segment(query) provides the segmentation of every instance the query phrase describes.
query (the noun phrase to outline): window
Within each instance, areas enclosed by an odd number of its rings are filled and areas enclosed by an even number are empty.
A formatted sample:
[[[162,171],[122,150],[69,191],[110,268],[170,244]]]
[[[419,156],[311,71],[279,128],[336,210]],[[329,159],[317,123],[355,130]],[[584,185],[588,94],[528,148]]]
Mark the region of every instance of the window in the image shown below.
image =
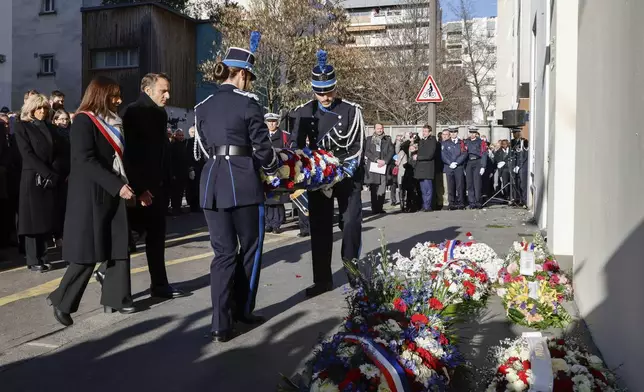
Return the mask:
[[[133,67],[138,67],[139,63],[138,49],[117,49],[119,50],[97,51],[92,53],[92,69],[124,68]]]
[[[54,55],[41,55],[40,58],[40,75],[55,75],[54,60]]]
[[[42,0],[41,13],[41,14],[54,13],[56,12],[55,7],[55,0]]]

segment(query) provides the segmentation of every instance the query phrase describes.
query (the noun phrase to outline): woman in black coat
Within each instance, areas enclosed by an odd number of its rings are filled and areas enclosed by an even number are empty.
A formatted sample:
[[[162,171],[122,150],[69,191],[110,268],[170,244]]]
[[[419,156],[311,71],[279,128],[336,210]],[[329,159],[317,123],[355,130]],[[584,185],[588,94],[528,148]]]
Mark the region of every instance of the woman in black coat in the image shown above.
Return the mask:
[[[15,123],[15,131],[17,146],[22,158],[22,166],[19,199],[18,235],[24,235],[27,265],[30,270],[44,272],[52,267],[45,262],[47,242],[59,226],[60,217],[56,212],[57,198],[59,194],[57,189],[60,185],[61,177],[56,169],[61,158],[60,153],[60,141],[56,128],[46,122],[49,109],[49,103],[45,95],[32,95],[24,104],[21,111],[20,120]]]
[[[434,165],[437,143],[436,139],[431,136],[432,128],[428,125],[424,125],[422,132],[422,136],[419,141],[416,154],[414,156],[414,178],[418,180],[422,198],[422,211],[432,211],[433,187],[433,183],[435,172],[435,165]]]
[[[105,262],[107,267],[103,280],[101,301],[107,313],[117,310],[123,313],[131,313],[137,310],[132,305],[130,290],[130,277],[128,247],[128,226],[125,201],[135,197],[128,183],[122,162],[122,123],[116,112],[121,101],[119,85],[109,78],[97,77],[88,86],[73,124],[71,132],[71,169],[68,185],[68,204],[65,219],[63,256],[70,264],[59,286],[47,299],[54,308],[54,315],[61,324],[67,326],[73,323],[70,314],[77,310],[84,291],[92,275],[96,263]]]

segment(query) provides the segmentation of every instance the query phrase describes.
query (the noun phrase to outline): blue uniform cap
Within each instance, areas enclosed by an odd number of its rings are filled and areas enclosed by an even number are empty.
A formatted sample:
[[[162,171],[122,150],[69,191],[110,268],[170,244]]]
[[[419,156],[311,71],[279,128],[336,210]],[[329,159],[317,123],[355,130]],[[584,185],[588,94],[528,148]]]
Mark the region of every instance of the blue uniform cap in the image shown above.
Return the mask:
[[[257,31],[252,31],[250,39],[250,51],[242,48],[234,47],[229,48],[223,61],[223,63],[230,67],[235,67],[243,69],[251,73],[251,80],[255,80],[256,77],[253,71],[253,67],[255,62],[255,53],[257,50],[262,35]]]
[[[333,91],[336,87],[337,80],[336,79],[334,67],[331,65],[327,64],[327,52],[320,49],[317,53],[317,65],[314,66],[312,72],[311,83],[313,91],[317,93],[327,93]]]

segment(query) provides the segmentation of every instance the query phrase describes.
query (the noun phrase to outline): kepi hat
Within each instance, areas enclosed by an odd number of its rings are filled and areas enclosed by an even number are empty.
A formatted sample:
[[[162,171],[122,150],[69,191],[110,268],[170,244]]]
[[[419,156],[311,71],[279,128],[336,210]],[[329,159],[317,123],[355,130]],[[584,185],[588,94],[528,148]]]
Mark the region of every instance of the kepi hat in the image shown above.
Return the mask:
[[[335,70],[333,66],[327,63],[327,52],[321,49],[316,53],[317,63],[312,69],[311,82],[312,89],[316,93],[324,94],[335,90],[337,81],[336,79]]]
[[[249,50],[236,47],[230,47],[227,52],[223,61],[223,63],[230,67],[235,67],[243,69],[247,71],[251,74],[251,80],[255,80],[256,77],[253,71],[255,60],[255,52],[257,51],[262,34],[257,31],[252,31],[250,38],[250,43]]]
[[[275,113],[268,113],[264,115],[264,120],[267,121],[279,121],[279,115]]]

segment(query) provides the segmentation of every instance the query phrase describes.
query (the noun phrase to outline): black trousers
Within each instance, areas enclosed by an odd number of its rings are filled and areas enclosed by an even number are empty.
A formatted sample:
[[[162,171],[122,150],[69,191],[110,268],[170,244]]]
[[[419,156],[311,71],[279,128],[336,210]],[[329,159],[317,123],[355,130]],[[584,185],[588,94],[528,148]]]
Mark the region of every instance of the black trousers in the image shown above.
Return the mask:
[[[528,168],[525,164],[523,168],[522,166],[517,174],[513,173],[514,179],[514,199],[523,205],[527,205],[527,188]]]
[[[171,205],[173,210],[180,210],[182,206],[182,202],[184,195],[188,178],[177,178],[172,181],[171,190]]]
[[[503,189],[502,192],[503,198],[506,200],[510,200],[511,194],[511,186],[509,185],[511,178],[511,172],[507,165],[502,168],[498,170],[499,180],[499,187]]]
[[[362,182],[351,178],[342,181],[334,187],[333,197],[328,198],[321,191],[309,192],[309,210],[313,275],[314,283],[332,283],[331,263],[332,259],[333,235],[334,197],[338,199],[339,211],[343,225],[342,229],[343,233],[341,252],[341,258],[351,260],[359,257],[361,246],[362,212],[362,203],[361,198]]]
[[[94,271],[95,264],[82,264],[70,263],[58,288],[48,296],[52,304],[64,313],[73,313],[77,311],[84,292]],[[104,281],[102,287],[101,304],[115,309],[119,309],[132,304],[130,274],[130,260],[116,260],[106,262],[105,275]]]
[[[280,227],[285,220],[286,215],[285,206],[282,204],[274,204],[270,205],[266,204],[265,207],[266,216],[265,219],[265,223],[267,228],[276,229],[280,228]]]
[[[386,192],[381,195],[378,195],[378,190],[380,186],[379,184],[370,184],[369,186],[371,197],[371,208],[372,212],[377,213],[383,212],[383,208],[385,201]]]
[[[165,250],[166,218],[167,204],[158,201],[168,200],[162,194],[158,196],[156,194],[153,202],[150,206],[146,207],[139,206],[129,209],[128,213],[130,218],[131,227],[140,234],[147,233],[145,238],[147,262],[151,279],[151,288],[165,288],[168,284],[168,280],[165,265]]]
[[[482,189],[483,177],[480,173],[480,169],[482,168],[482,159],[472,160],[468,161],[466,168],[466,172],[467,194],[470,207],[471,206],[480,206],[482,202]]]
[[[51,238],[51,236],[40,234],[37,235],[25,235],[24,237],[26,258],[27,266],[31,266],[42,265],[46,262],[45,258],[47,251],[47,238]]]
[[[228,209],[204,210],[211,240],[211,244],[215,254],[210,267],[211,293],[213,310],[212,323],[212,331],[229,330],[232,326],[231,313],[240,315],[249,314],[254,310],[261,269],[261,262],[265,220],[264,212],[264,205],[251,205]]]
[[[393,182],[392,183],[390,187],[390,196],[391,204],[394,205],[398,203],[398,188],[397,176],[394,176]]]
[[[457,166],[456,170],[447,168],[446,173],[448,190],[449,206],[452,207],[460,208],[464,207],[464,184],[465,186],[464,170],[462,166]]]
[[[299,230],[301,234],[309,234],[310,232],[310,224],[309,217],[300,212],[298,214],[298,220]]]
[[[199,201],[199,184],[201,173],[202,167],[194,168],[195,178],[192,180],[188,180],[186,184],[186,196],[187,202],[192,212],[200,211],[201,209]]]

